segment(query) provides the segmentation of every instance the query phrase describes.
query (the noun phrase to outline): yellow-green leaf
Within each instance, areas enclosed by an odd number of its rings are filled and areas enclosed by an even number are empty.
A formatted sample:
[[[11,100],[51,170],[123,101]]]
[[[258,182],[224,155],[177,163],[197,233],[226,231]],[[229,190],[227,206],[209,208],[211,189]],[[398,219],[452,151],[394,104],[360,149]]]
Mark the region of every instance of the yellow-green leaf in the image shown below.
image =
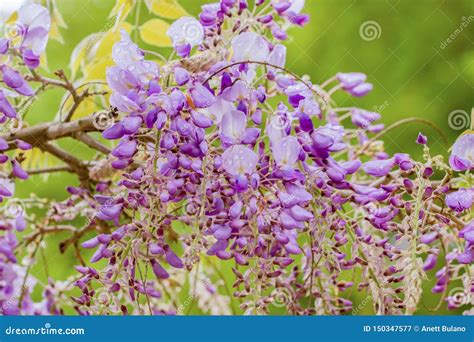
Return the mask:
[[[91,34],[79,42],[74,49],[71,55],[69,66],[71,70],[71,78],[74,80],[77,72],[81,66],[83,66],[89,52],[91,51],[96,39],[97,39],[97,34]]]
[[[18,19],[18,12],[16,11],[14,12],[9,16],[5,22],[5,24],[11,24],[15,23]]]
[[[115,65],[110,54],[100,58],[96,58],[85,66],[83,70],[84,76],[84,81],[90,81],[105,80],[106,76],[106,68]]]
[[[76,109],[73,115],[72,119],[78,119],[86,116],[99,110],[103,107],[99,102],[95,102],[99,99],[91,96],[84,99]],[[67,92],[64,96],[61,102],[64,103],[63,107],[61,111],[61,117],[59,111],[56,115],[56,120],[63,120],[66,115],[74,104],[73,98]],[[100,89],[106,90],[106,85],[102,86],[96,86]]]
[[[119,25],[115,30],[113,29],[109,30],[105,33],[102,36],[98,41],[94,50],[96,50],[95,57],[100,58],[107,55],[111,55],[112,51],[113,45],[120,40],[121,36],[120,35],[120,30],[123,29],[129,33],[130,33],[132,29],[132,24],[124,22],[119,24]]]
[[[116,17],[117,22],[120,22],[126,19],[126,18],[130,12],[134,5],[134,0],[117,0],[114,7],[110,13],[110,17]]]
[[[49,72],[50,70],[47,55],[46,50],[41,56],[41,63],[40,68],[45,71]]]
[[[49,37],[61,43],[62,44],[64,44],[64,41],[62,36],[59,30],[59,25],[55,22],[53,21],[51,24],[50,32],[49,33]]]
[[[148,44],[159,47],[168,47],[172,46],[171,40],[166,33],[170,26],[168,23],[163,20],[159,19],[151,19],[143,24],[139,29],[140,35],[143,41]]]
[[[189,16],[185,9],[179,4],[177,0],[144,0],[149,10],[158,16],[169,19],[175,19],[179,18],[183,16]]]
[[[58,9],[56,2],[57,1],[53,1],[53,7],[54,7],[52,15],[54,21],[56,21],[57,25],[62,28],[68,28],[68,25],[67,25]]]
[[[44,153],[41,149],[37,148],[32,149],[27,151],[21,151],[21,152],[25,158],[25,160],[22,165],[23,168],[31,170],[32,169],[38,169],[50,167],[54,166],[59,165],[59,161],[55,158],[51,158],[48,153]]]
[[[51,16],[51,28],[49,34],[50,38],[55,40],[61,43],[62,44],[64,44],[64,41],[59,29],[60,27],[62,28],[66,28],[68,27],[63,18],[57,7],[56,3],[53,0],[53,10]]]

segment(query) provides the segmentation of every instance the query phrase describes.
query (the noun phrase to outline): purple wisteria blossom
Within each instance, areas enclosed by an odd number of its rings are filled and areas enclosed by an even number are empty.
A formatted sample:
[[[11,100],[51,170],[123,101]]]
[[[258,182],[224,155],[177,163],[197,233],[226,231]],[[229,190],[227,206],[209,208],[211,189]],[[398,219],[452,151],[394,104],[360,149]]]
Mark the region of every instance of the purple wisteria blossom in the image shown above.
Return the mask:
[[[15,110],[7,98],[4,90],[0,90],[0,113],[1,113],[7,117],[12,118],[16,118],[17,114]]]
[[[40,57],[45,51],[48,40],[48,35],[51,25],[51,20],[50,15],[47,9],[37,4],[31,3],[22,6],[18,12],[18,20],[15,26],[17,30],[16,34],[21,39],[17,40],[9,41],[5,39],[0,42],[0,54],[5,53],[8,47],[15,49],[18,49],[19,53],[22,57],[23,61],[27,67],[34,69],[38,67],[40,63]]]
[[[453,210],[457,212],[461,212],[468,209],[472,208],[474,201],[474,188],[469,189],[461,189],[457,191],[451,193],[446,196],[446,205],[450,207]]]
[[[419,133],[416,140],[417,143],[422,145],[426,145],[428,141],[427,137],[421,133]]]
[[[289,136],[283,138],[275,143],[272,147],[272,151],[275,159],[276,164],[280,167],[285,168],[292,168],[297,161],[298,161],[301,149],[300,145],[297,139],[293,136]]]
[[[460,136],[456,141],[452,148],[451,154],[449,158],[449,162],[453,170],[458,171],[463,171],[470,170],[474,169],[474,134],[468,133]]]
[[[172,39],[173,44],[179,56],[183,57],[187,57],[190,52],[192,47],[199,45],[203,42],[204,36],[204,29],[200,22],[194,18],[188,17],[182,17],[174,22],[170,27],[167,32],[168,36]]]
[[[199,312],[217,314],[270,314],[283,293],[287,315],[339,315],[353,313],[353,301],[370,295],[374,315],[415,315],[423,300],[424,279],[434,278],[432,292],[445,298],[449,309],[468,307],[447,294],[453,286],[463,286],[463,293],[473,293],[469,277],[474,271],[473,178],[473,135],[470,131],[457,138],[447,165],[441,156],[433,156],[429,146],[430,132],[410,138],[423,146],[421,160],[403,151],[386,152],[383,141],[386,131],[398,128],[397,124],[384,129],[380,113],[354,106],[339,107],[336,98],[367,95],[373,88],[366,74],[356,72],[338,73],[320,84],[310,77],[293,73],[285,44],[290,28],[304,26],[310,18],[304,12],[305,0],[223,0],[203,5],[197,19],[186,16],[172,22],[168,31],[174,50],[141,48],[124,29],[110,51],[113,64],[106,69],[106,83],[68,78],[69,73],[58,71],[46,78],[38,65],[46,46],[51,17],[47,9],[32,3],[21,8],[18,17],[20,31],[16,39],[0,39],[0,80],[0,125],[6,125],[0,139],[0,307],[3,314],[64,314],[74,311],[81,315],[169,315]],[[69,278],[38,284],[23,265],[37,259],[36,251],[58,239],[47,239],[48,234],[62,233],[58,249],[77,260]],[[64,200],[16,199],[16,183],[36,181],[37,174],[60,171],[78,176],[76,183],[66,188]],[[32,126],[23,109],[46,89],[55,87],[65,91],[64,101],[73,101],[70,115]],[[41,169],[30,166],[37,150],[54,155],[62,165]],[[68,138],[96,152],[84,160],[54,140]],[[83,101],[110,108],[76,118],[72,114]],[[184,313],[176,296],[189,290],[194,302]],[[33,281],[22,294],[15,290],[22,287],[25,279]],[[129,3],[131,13],[139,13],[138,1]],[[30,296],[40,285],[43,295]],[[118,15],[117,26],[129,20]],[[106,124],[94,120],[104,116]]]
[[[31,96],[34,92],[30,85],[28,84],[18,72],[6,66],[2,66],[1,70],[3,77],[3,82],[13,90],[17,92],[18,94],[26,96]]]
[[[258,163],[258,157],[256,153],[247,147],[243,145],[234,145],[229,148],[223,153],[222,158],[222,165],[225,171],[232,175],[237,176],[246,175],[251,174],[256,171],[257,161]]]
[[[270,53],[267,41],[263,37],[258,34],[254,32],[245,32],[234,38],[232,42],[233,57],[232,57],[234,61],[251,61],[265,62],[269,56]]]

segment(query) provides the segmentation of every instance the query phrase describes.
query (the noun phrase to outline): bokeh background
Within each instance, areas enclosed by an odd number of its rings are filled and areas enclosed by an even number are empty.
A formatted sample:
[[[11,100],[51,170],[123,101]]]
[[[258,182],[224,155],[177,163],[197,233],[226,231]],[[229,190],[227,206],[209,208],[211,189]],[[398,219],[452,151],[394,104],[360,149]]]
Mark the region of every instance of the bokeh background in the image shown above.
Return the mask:
[[[308,74],[313,82],[320,83],[340,72],[358,71],[367,73],[369,82],[374,83],[374,91],[364,98],[354,98],[344,95],[335,97],[341,107],[355,106],[381,112],[384,123],[390,124],[407,117],[418,117],[430,120],[441,128],[450,145],[444,144],[439,134],[430,127],[412,123],[396,129],[387,134],[384,139],[388,152],[408,152],[416,156],[421,156],[421,147],[414,142],[419,131],[429,136],[429,145],[433,152],[446,155],[449,147],[460,133],[469,126],[469,119],[474,97],[474,2],[470,0],[334,0],[307,0],[305,12],[311,13],[311,21],[305,28],[293,28],[290,33],[287,68],[299,74]],[[69,29],[60,29],[64,42],[50,41],[47,51],[49,69],[53,71],[60,68],[67,70],[72,50],[86,35],[103,30],[115,0],[57,0],[58,7]],[[50,246],[40,257],[45,261],[32,269],[32,274],[44,282],[48,277],[63,279],[74,273],[75,258],[71,251],[64,255],[60,254],[55,243],[63,240],[66,236],[56,236],[47,241]],[[27,198],[35,194],[41,197],[61,199],[66,197],[65,186],[77,183],[74,176],[64,173],[49,176],[47,180],[37,175],[17,187],[17,196]],[[51,90],[35,103],[28,114],[31,123],[49,120],[55,116],[63,94],[59,91]],[[431,310],[437,305],[440,297],[431,294],[434,275],[429,274],[430,281],[426,283],[422,303],[417,314],[434,314]],[[363,295],[354,293],[355,306],[364,303],[357,314],[372,314],[371,301]],[[211,1],[191,0],[178,0],[191,15],[197,15],[201,5]],[[139,18],[144,21],[152,17],[143,4]],[[454,122],[448,118],[452,112],[466,120]],[[74,154],[86,156],[88,151],[74,147]],[[446,310],[444,305],[436,314],[451,314],[456,312]],[[226,268],[223,272],[226,278],[231,276]],[[163,49],[162,53],[167,54],[171,50]],[[0,8],[5,0],[0,0]]]

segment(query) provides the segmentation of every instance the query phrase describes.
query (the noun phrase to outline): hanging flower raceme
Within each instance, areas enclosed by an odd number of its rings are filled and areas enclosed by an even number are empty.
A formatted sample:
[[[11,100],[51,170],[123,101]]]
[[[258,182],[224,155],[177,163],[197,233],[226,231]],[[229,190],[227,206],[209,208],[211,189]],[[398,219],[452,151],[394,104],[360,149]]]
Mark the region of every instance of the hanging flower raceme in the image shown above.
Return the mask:
[[[79,259],[71,286],[58,290],[53,281],[45,287],[44,305],[48,313],[61,313],[62,307],[71,306],[81,314],[180,314],[170,293],[179,293],[193,283],[195,293],[214,300],[207,306],[201,305],[202,311],[228,313],[232,308],[230,302],[240,301],[239,311],[246,314],[268,314],[281,290],[290,298],[285,308],[292,314],[346,314],[352,310],[351,291],[360,291],[372,297],[376,314],[414,314],[422,299],[422,279],[432,271],[437,280],[432,292],[442,294],[458,279],[468,284],[468,274],[473,272],[474,249],[472,231],[473,180],[469,173],[474,164],[471,133],[464,134],[454,143],[448,166],[440,156],[431,156],[429,134],[412,138],[424,152],[421,162],[403,151],[390,155],[384,151],[381,139],[385,132],[380,113],[358,108],[338,108],[334,98],[336,92],[357,97],[367,95],[374,87],[361,72],[341,72],[320,85],[287,69],[287,52],[284,43],[290,27],[302,27],[310,18],[302,13],[305,0],[224,0],[202,6],[198,19],[187,16],[176,20],[168,30],[177,57],[163,58],[163,65],[153,62],[156,52],[141,49],[123,29],[111,52],[114,64],[106,70],[107,83],[112,92],[108,101],[118,116],[101,134],[114,148],[100,147],[105,155],[85,164],[87,181],[68,189],[68,199],[50,204],[47,223],[62,227],[86,221],[60,248],[75,247]],[[0,40],[0,55],[19,48],[31,67],[44,44],[43,31],[49,29],[46,13],[33,6],[28,13],[37,13],[37,20],[19,15],[27,31],[23,32],[24,50],[11,40]],[[9,97],[32,95],[35,91],[14,65],[1,65],[0,72],[6,87],[0,90],[0,109],[5,121],[17,115]],[[33,148],[27,141],[0,138],[0,164],[8,167],[8,177],[0,178],[0,200],[14,195],[10,180],[29,178],[19,159],[10,159],[5,152],[13,148],[23,151]],[[31,224],[26,214],[5,220],[6,234],[0,237],[0,261],[9,274],[16,260],[14,231],[28,230]],[[201,290],[195,279],[219,276],[207,265],[231,265],[233,294],[227,297],[208,281]],[[27,303],[18,313],[41,312]],[[449,309],[462,306],[447,297]],[[82,257],[82,249],[91,251],[88,258]],[[100,293],[106,293],[107,303],[102,303]]]
[[[470,133],[467,133],[460,136],[456,141],[452,148],[451,156],[449,158],[449,162],[453,170],[457,171],[461,171],[472,170],[474,167],[474,134]]]
[[[6,60],[7,64],[0,63],[0,71],[3,82],[8,88],[6,89],[0,87],[0,113],[3,117],[0,121],[7,120],[4,118],[15,119],[17,114],[8,97],[16,97],[15,93],[25,96],[32,96],[35,92],[16,68],[23,64],[30,69],[35,69],[39,67],[40,63],[40,57],[45,51],[48,40],[48,35],[51,24],[51,19],[48,10],[42,6],[35,4],[26,4],[21,7],[18,12],[18,20],[13,25],[13,31],[9,33],[9,37],[0,39],[0,55],[4,55],[8,53],[12,56]],[[21,57],[21,64],[16,60]]]
[[[48,40],[48,35],[51,25],[51,18],[49,12],[45,7],[32,3],[21,6],[18,12],[18,20],[13,24],[15,32],[10,32],[10,39],[3,39],[0,43],[0,53],[5,53],[10,48],[16,50],[21,54],[23,61],[27,67],[34,69],[38,67],[40,63],[40,56],[44,53]]]
[[[18,104],[20,97],[32,97],[36,92],[20,72],[26,68],[35,69],[40,65],[40,55],[44,53],[48,39],[48,34],[50,27],[50,16],[48,10],[40,5],[32,4],[26,4],[19,9],[18,14],[18,21],[14,24],[15,32],[10,32],[10,37],[1,39],[0,42],[0,55],[8,55],[6,59],[0,59],[0,76],[4,87],[0,87],[0,125],[4,125],[12,120],[22,120],[14,106]],[[28,150],[33,147],[29,144],[20,140],[16,141],[11,144],[7,143],[4,138],[0,138],[0,164],[7,165],[6,162],[10,159],[11,171],[11,176],[20,179],[25,180],[29,178],[27,172],[23,169],[18,161],[7,155],[1,152],[10,150],[12,145],[21,150]],[[1,196],[10,196],[8,191],[3,190]],[[4,176],[0,174],[0,181]]]

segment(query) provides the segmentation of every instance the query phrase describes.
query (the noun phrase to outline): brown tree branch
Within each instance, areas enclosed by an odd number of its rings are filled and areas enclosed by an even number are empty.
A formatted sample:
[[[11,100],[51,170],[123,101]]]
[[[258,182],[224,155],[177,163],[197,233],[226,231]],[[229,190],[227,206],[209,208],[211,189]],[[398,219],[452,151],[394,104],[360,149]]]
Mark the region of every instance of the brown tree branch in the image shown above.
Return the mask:
[[[39,169],[28,170],[27,173],[30,175],[42,174],[46,173],[61,172],[61,171],[74,172],[72,168],[68,165],[62,165],[64,166],[59,166],[47,168]]]
[[[57,80],[41,76],[32,69],[30,69],[32,75],[29,75],[24,78],[28,81],[37,82],[41,82],[44,86],[48,86],[49,85],[63,88],[69,91],[70,91],[70,88],[68,84],[64,82]]]
[[[90,132],[101,131],[94,124],[95,117],[91,115],[74,121],[61,123],[62,122],[55,122],[53,123],[49,122],[41,123],[31,127],[27,127],[11,133],[0,135],[0,137],[6,140],[9,144],[8,150],[12,150],[16,148],[15,141],[17,139],[25,141],[37,147],[49,141],[65,137],[69,137],[78,132]]]
[[[89,179],[89,173],[87,165],[82,161],[70,154],[58,147],[49,143],[44,143],[37,147],[44,151],[49,153],[55,156],[59,159],[70,165],[73,171],[78,174],[81,181],[85,181]]]
[[[89,95],[88,89],[85,90],[85,91],[81,93],[82,94],[75,98],[74,99],[74,103],[73,105],[68,112],[64,120],[62,121],[67,122],[69,122],[76,111],[80,105]]]
[[[102,144],[98,141],[89,135],[83,132],[77,132],[72,135],[73,138],[96,150],[105,154],[108,154],[112,151],[108,147]]]
[[[52,79],[39,75],[34,69],[30,69],[32,76],[26,76],[26,81],[40,82],[45,86],[50,85],[63,88],[67,90],[72,96],[75,102],[78,102],[79,96],[74,86],[68,79],[62,69],[60,69],[53,73],[61,80]]]
[[[373,143],[379,139],[388,132],[405,124],[413,122],[417,122],[425,124],[433,128],[439,134],[446,146],[449,145],[447,137],[439,127],[429,120],[414,117],[410,117],[398,121],[385,128],[385,129],[378,133],[369,140],[363,144],[355,154],[354,157],[355,158],[363,154]]]
[[[53,233],[69,231],[74,233],[78,230],[77,228],[71,225],[55,225],[57,226],[43,227],[38,227],[38,230],[36,230],[24,237],[22,241],[16,248],[18,248],[22,246],[26,246],[35,240],[39,236],[51,233]]]
[[[57,76],[64,81],[65,88],[70,92],[73,97],[75,103],[79,102],[80,100],[80,95],[78,95],[77,91],[73,84],[71,83],[62,69],[60,69],[56,71],[55,74]]]

